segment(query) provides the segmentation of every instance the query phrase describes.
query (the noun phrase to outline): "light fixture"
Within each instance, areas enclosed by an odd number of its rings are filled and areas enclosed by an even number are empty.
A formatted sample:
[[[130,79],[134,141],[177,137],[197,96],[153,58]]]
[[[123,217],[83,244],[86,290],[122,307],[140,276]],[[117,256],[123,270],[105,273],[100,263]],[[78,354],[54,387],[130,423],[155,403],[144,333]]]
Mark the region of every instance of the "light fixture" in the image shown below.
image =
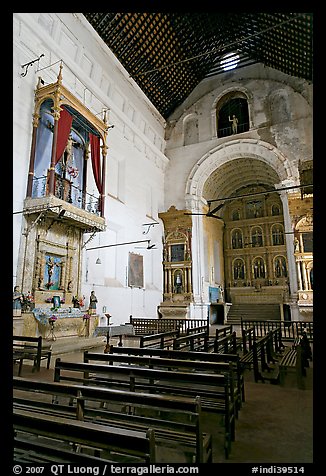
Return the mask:
[[[101,261],[99,257],[98,257],[96,261],[97,266],[98,265],[101,264]]]

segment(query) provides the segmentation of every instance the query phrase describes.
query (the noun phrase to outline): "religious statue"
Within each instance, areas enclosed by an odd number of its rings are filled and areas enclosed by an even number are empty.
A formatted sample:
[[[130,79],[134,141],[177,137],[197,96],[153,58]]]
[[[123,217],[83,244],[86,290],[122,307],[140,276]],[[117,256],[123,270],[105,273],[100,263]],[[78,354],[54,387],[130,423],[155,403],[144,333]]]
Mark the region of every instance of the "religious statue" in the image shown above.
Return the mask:
[[[47,269],[48,279],[47,283],[45,285],[49,290],[52,285],[53,287],[54,282],[52,280],[54,269],[55,266],[60,267],[60,263],[55,261],[53,256],[49,256],[46,262]]]
[[[79,300],[77,296],[73,296],[72,299],[73,307],[76,308],[80,308]]]
[[[233,114],[232,119],[231,119],[229,115],[229,122],[233,123],[232,124],[232,133],[235,134],[237,133],[238,121],[237,117]]]
[[[17,317],[20,316],[21,316],[22,309],[23,295],[20,291],[20,287],[16,285],[14,288],[13,295],[13,316]]]
[[[295,252],[299,252],[300,250],[300,243],[298,239],[296,237],[294,240],[294,250]]]
[[[181,293],[183,292],[182,285],[182,276],[179,272],[175,274],[174,291],[176,293]]]
[[[89,300],[89,314],[96,314],[96,310],[97,304],[98,301],[94,291],[91,291],[91,294]]]

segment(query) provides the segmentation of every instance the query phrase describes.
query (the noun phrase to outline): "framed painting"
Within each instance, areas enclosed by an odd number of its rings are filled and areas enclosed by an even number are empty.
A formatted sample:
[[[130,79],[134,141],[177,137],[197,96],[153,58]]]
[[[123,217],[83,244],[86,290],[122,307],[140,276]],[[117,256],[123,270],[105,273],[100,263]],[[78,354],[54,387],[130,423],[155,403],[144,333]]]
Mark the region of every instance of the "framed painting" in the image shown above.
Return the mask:
[[[61,300],[60,296],[53,296],[53,307],[55,308],[59,308],[61,305]]]
[[[128,274],[128,286],[131,287],[136,287],[141,288],[144,286],[143,267],[143,256],[138,254],[133,253],[129,253]]]

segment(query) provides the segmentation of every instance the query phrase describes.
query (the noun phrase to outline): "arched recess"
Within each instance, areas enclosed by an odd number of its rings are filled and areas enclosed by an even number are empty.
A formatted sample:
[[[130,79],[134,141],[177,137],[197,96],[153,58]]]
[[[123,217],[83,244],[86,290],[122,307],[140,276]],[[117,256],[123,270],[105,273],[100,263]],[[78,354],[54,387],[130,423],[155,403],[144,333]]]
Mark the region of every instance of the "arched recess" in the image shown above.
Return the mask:
[[[285,278],[277,283],[272,278],[272,264],[273,254],[277,250],[272,249],[269,236],[267,241],[257,239],[255,243],[250,234],[251,226],[261,224],[265,238],[270,232],[270,226],[275,220],[272,215],[270,203],[277,204],[279,214],[282,209],[281,201],[278,190],[280,188],[298,185],[299,181],[298,172],[294,165],[276,148],[265,142],[252,139],[230,141],[211,150],[201,157],[192,169],[186,183],[186,208],[196,214],[192,216],[194,248],[198,256],[193,261],[194,287],[194,296],[205,296],[205,287],[211,286],[210,282],[196,280],[196,275],[206,277],[205,234],[207,229],[214,233],[213,228],[216,224],[224,222],[224,236],[228,244],[224,241],[223,247],[224,251],[219,264],[220,269],[221,281],[214,284],[225,286],[228,302],[234,302],[231,296],[241,292],[250,292],[250,288],[256,288],[258,279],[260,287],[270,287],[266,292],[272,294],[272,286],[278,286],[271,299],[279,299],[280,304],[286,285]],[[241,202],[227,200],[246,193],[260,193],[262,197],[262,214],[248,219],[245,214],[245,208],[249,198]],[[231,240],[231,235],[235,225],[233,217],[234,210],[239,211],[236,217],[248,221],[239,225],[245,232],[243,250],[232,249]],[[233,291],[231,258],[237,256],[245,259],[246,280],[237,280],[236,286],[237,290]],[[202,217],[199,213],[205,213],[219,207],[215,214],[222,217],[223,221]],[[258,263],[260,267],[256,269],[253,261],[257,252],[262,261]],[[284,243],[277,253],[286,253],[286,248]],[[224,210],[227,210],[228,224],[225,220]],[[282,224],[283,212],[278,221]],[[263,248],[269,246],[265,255]],[[215,238],[222,243],[221,236]],[[265,192],[269,192],[265,199]],[[245,286],[246,290],[242,291]]]
[[[242,158],[249,159],[256,159],[269,166],[275,171],[275,176],[269,179],[271,187],[278,183],[283,182],[297,184],[299,183],[298,171],[282,153],[275,147],[263,141],[252,139],[232,140],[226,144],[222,144],[209,151],[199,159],[190,172],[186,184],[185,194],[187,207],[191,208],[192,200],[201,200],[204,195],[204,187],[208,178],[223,165],[233,160]],[[225,184],[223,190],[217,191],[216,197],[209,198],[221,198],[231,195],[234,190],[234,186]],[[277,177],[277,181],[272,183],[271,179]],[[255,176],[253,176],[250,183],[251,184]],[[242,186],[247,185],[242,182]],[[240,182],[242,177],[239,177]]]
[[[198,125],[198,118],[196,114],[188,114],[183,120],[183,141],[184,145],[188,145],[198,143],[199,136]]]
[[[240,86],[238,87],[234,87],[223,90],[223,93],[219,94],[215,99],[212,105],[211,112],[212,136],[214,138],[219,137],[218,132],[219,129],[223,129],[223,126],[219,127],[219,114],[221,110],[225,107],[227,103],[241,99],[244,103],[245,101],[247,106],[246,111],[246,121],[242,121],[247,123],[247,130],[249,130],[252,126],[251,116],[250,112],[253,106],[253,96],[251,92],[245,88]],[[243,132],[240,128],[238,132]]]

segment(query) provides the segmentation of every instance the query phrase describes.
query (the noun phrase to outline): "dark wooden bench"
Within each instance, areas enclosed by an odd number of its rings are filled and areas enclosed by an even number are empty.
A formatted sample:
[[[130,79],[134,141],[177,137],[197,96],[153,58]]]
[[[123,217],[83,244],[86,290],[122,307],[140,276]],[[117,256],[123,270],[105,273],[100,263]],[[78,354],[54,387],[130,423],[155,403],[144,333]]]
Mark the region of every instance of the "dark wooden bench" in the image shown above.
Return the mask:
[[[155,432],[152,428],[144,431],[127,430],[116,426],[102,425],[91,422],[73,420],[69,418],[58,416],[52,419],[47,413],[34,412],[14,407],[12,420],[14,432],[14,447],[15,461],[31,460],[31,453],[33,453],[33,461],[50,462],[60,463],[65,462],[87,462],[95,461],[151,463],[156,463]]]
[[[247,328],[242,328],[241,332],[242,334],[242,355],[244,355],[251,351],[253,346],[253,343],[256,339],[255,328],[256,327],[252,326]]]
[[[188,335],[200,332],[206,332],[208,334],[209,329],[206,323],[205,325],[201,325],[196,327],[188,327],[186,330],[185,335]]]
[[[238,352],[238,343],[237,336],[235,330],[229,333],[222,329],[216,329],[216,336],[214,340],[214,353],[221,353],[226,354],[230,353],[235,354]]]
[[[163,355],[157,356],[135,355],[131,355],[120,353],[116,354],[112,353],[106,354],[87,351],[84,351],[84,362],[97,362],[101,363],[105,362],[111,364],[124,364],[145,367],[155,369],[164,369],[178,371],[205,372],[206,373],[227,373],[233,381],[233,385],[234,399],[236,403],[236,417],[242,405],[243,388],[241,388],[242,382],[239,376],[238,371],[240,367],[239,362],[225,361],[220,360],[219,362],[213,360],[200,360],[197,355],[196,359],[191,360],[189,355],[187,359],[183,358],[179,359],[175,355],[172,359]],[[185,354],[185,352],[179,351],[175,351],[180,353]]]
[[[143,431],[153,427],[155,431],[155,440],[157,445],[174,448],[185,453],[190,462],[212,462],[212,435],[203,432],[201,404],[199,397],[193,398],[178,397],[132,392],[107,388],[76,385],[54,382],[43,382],[17,377],[13,381],[14,395],[14,407],[36,412],[46,412],[52,418],[62,416],[128,429]]]
[[[295,373],[296,375],[297,387],[300,389],[305,389],[304,378],[302,378],[306,376],[306,369],[309,365],[308,356],[306,348],[306,344],[303,337],[298,337],[294,342],[292,346],[287,349],[284,354],[279,363],[279,381],[282,387],[285,385],[286,375],[289,373]]]
[[[208,351],[208,342],[209,338],[208,333],[204,331],[205,332],[192,333],[173,339],[173,350],[190,351]]]
[[[33,364],[32,371],[40,371],[41,361],[46,359],[47,365],[47,369],[49,369],[50,365],[51,356],[52,352],[50,347],[47,348],[43,347],[43,343],[42,336],[37,337],[25,336],[13,336],[13,362],[15,363],[19,362],[18,375],[21,375],[22,368],[24,360],[32,360]]]
[[[231,448],[231,443],[235,438],[235,427],[236,407],[234,399],[233,382],[229,375],[198,372],[181,372],[132,366],[95,364],[91,363],[76,363],[63,361],[59,357],[56,361],[54,380],[58,382],[63,381],[76,382],[92,386],[97,385],[137,392],[156,393],[166,395],[181,396],[193,398],[199,396],[201,400],[202,410],[208,412],[223,416],[224,430],[224,445],[225,455],[227,459]]]
[[[241,408],[242,404],[245,400],[245,391],[243,369],[240,363],[240,358],[239,354],[217,354],[209,352],[197,351],[186,351],[169,349],[161,349],[130,347],[126,347],[122,348],[112,345],[109,350],[109,354],[119,355],[140,356],[169,359],[194,361],[219,363],[224,364],[224,370],[229,369],[228,363],[232,363],[234,367],[235,378],[234,387],[235,400],[237,404],[237,409]],[[84,355],[88,355],[89,359],[92,360],[91,353],[85,351]],[[95,359],[98,354],[95,352]]]
[[[135,335],[147,335],[157,333],[170,331],[175,330],[180,330],[180,334],[186,334],[187,329],[197,328],[201,326],[208,326],[207,318],[205,319],[187,319],[165,318],[152,318],[136,317],[130,316],[129,323],[133,325],[135,333]]]
[[[154,334],[146,335],[141,335],[139,345],[141,348],[148,347],[158,348],[163,349],[172,347],[174,339],[180,336],[180,330],[174,330],[172,331],[168,331]]]
[[[233,335],[234,331],[233,326],[232,324],[229,324],[222,327],[217,327],[215,331],[215,335],[216,339],[218,339],[222,337],[229,336]],[[237,347],[241,346],[241,337],[238,337],[236,333],[236,335]]]
[[[264,372],[271,372],[270,363],[276,363],[275,352],[276,350],[274,346],[275,342],[275,334],[279,334],[279,329],[275,328],[274,330],[268,332],[265,336],[260,338],[253,341],[251,350],[241,356],[240,360],[241,364],[244,368],[253,369],[255,382],[264,381],[269,378],[263,375]],[[278,375],[274,375],[270,380],[278,379]]]
[[[250,327],[255,327],[255,333],[257,338],[265,336],[268,332],[277,328],[281,328],[281,337],[283,342],[294,342],[296,338],[300,336],[305,332],[309,341],[309,342],[313,342],[313,322],[297,321],[271,320],[267,320],[245,319],[241,318],[241,330]]]

